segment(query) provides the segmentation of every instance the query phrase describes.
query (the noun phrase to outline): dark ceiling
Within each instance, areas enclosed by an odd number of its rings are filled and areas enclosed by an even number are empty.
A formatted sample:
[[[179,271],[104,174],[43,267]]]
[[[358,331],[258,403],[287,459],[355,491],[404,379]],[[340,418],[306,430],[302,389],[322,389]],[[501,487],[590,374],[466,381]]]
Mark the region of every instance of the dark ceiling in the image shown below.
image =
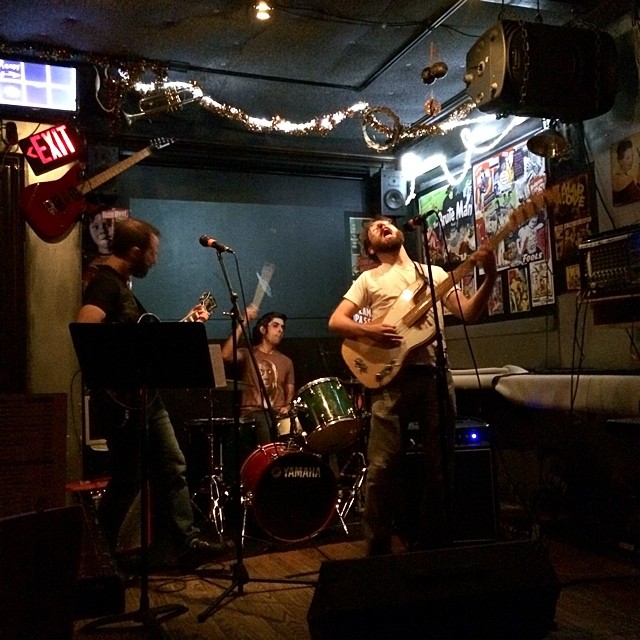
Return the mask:
[[[429,119],[423,104],[430,98],[443,106],[443,115],[468,100],[463,80],[467,52],[481,34],[500,18],[543,22],[550,25],[575,24],[602,28],[630,9],[631,0],[353,0],[339,3],[322,0],[282,0],[272,3],[272,18],[264,23],[255,19],[254,2],[239,0],[79,0],[4,0],[0,5],[0,53],[6,58],[22,55],[86,63],[91,88],[99,84],[98,97],[104,106],[113,95],[115,69],[124,62],[146,82],[152,82],[155,67],[166,69],[169,81],[197,83],[208,101],[189,103],[175,113],[137,119],[129,127],[117,109],[114,116],[101,109],[94,95],[86,109],[110,124],[110,135],[130,136],[169,135],[224,149],[239,146],[268,153],[348,155],[361,158],[390,158],[399,147],[376,149],[363,137],[363,109],[359,107],[321,136],[313,119],[330,114],[345,115],[345,110],[360,103],[382,108],[377,117],[380,123],[398,122],[411,133],[399,146],[406,146],[422,136],[410,132]],[[270,124],[275,116],[297,125],[313,120],[310,135],[275,132]],[[449,67],[446,76],[426,85],[422,78],[423,69],[442,61]],[[128,112],[138,112],[138,95],[125,85],[124,101],[118,105]],[[246,117],[267,119],[266,129],[253,130],[247,126]],[[373,141],[387,140],[373,131]]]

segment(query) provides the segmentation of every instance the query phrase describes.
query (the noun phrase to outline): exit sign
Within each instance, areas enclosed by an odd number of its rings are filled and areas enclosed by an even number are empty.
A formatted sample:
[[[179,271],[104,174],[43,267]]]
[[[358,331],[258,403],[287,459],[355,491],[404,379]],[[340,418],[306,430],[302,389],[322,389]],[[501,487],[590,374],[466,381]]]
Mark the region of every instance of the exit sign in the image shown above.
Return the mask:
[[[61,124],[43,131],[37,132],[19,141],[19,145],[31,168],[36,176],[65,165],[79,158],[83,145],[79,135],[76,129],[65,124]]]

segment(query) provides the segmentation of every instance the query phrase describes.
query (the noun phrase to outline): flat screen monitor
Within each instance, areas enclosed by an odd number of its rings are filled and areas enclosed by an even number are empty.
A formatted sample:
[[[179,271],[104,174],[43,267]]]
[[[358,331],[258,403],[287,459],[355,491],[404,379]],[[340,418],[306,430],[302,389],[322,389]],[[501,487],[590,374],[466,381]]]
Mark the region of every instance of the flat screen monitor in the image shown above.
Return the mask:
[[[0,105],[7,105],[18,110],[21,106],[27,109],[48,110],[60,112],[75,112],[77,108],[76,68],[68,66],[55,65],[33,62],[16,61],[0,58]]]

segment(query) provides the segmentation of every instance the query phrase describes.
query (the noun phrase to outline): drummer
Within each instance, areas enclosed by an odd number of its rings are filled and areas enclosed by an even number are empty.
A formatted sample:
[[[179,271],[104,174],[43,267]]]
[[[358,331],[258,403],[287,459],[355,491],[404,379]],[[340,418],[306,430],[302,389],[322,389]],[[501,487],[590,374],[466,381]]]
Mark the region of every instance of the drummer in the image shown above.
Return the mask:
[[[238,377],[244,384],[241,399],[241,419],[255,421],[257,444],[264,444],[274,441],[277,437],[277,422],[287,417],[293,401],[295,390],[294,368],[292,360],[277,349],[284,337],[287,316],[282,313],[272,311],[260,316],[253,329],[251,345],[241,344],[242,328],[239,322],[236,332],[236,339],[238,343]],[[230,335],[222,346],[222,358],[228,365],[233,363],[233,336]],[[245,322],[247,326],[257,317],[259,309],[251,303],[246,309]],[[249,350],[252,350],[264,389],[260,385]]]

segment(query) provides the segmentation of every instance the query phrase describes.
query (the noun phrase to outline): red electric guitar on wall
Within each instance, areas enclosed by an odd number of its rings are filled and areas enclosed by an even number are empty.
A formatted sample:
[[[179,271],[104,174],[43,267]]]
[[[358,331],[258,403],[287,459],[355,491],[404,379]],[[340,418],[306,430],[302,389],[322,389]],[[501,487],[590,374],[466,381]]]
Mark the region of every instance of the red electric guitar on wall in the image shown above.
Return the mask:
[[[80,217],[85,207],[85,195],[132,166],[149,156],[154,150],[163,148],[172,144],[173,139],[159,138],[152,141],[150,145],[110,168],[87,180],[82,179],[82,165],[74,165],[61,179],[45,182],[32,184],[23,189],[19,199],[19,203],[27,221],[38,236],[45,241],[53,241],[61,238]]]

